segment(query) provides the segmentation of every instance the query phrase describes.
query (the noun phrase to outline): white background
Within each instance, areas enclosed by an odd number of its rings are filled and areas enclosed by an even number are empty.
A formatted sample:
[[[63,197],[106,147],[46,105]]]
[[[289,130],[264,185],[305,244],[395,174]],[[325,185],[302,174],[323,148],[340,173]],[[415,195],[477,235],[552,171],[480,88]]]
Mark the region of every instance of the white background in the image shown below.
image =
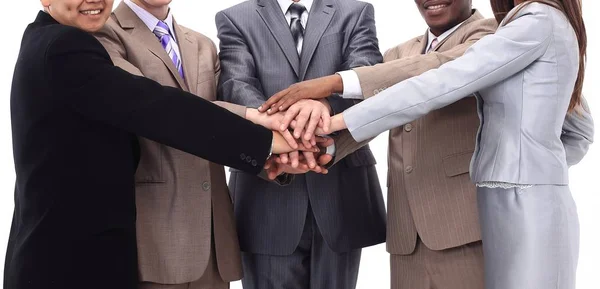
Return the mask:
[[[39,1],[31,0],[20,0],[16,1],[4,1],[4,9],[1,50],[2,60],[0,67],[0,143],[0,268],[3,268],[5,250],[13,212],[14,172],[11,137],[9,99],[12,75],[20,44],[22,33],[28,23],[33,21],[40,7]],[[600,179],[600,149],[597,145],[592,147],[584,160],[570,170],[571,188],[578,207],[581,226],[581,245],[578,275],[578,289],[600,289],[596,276],[600,271],[600,190],[597,183]],[[413,37],[425,33],[426,26],[412,0],[369,0],[375,7],[378,35],[382,52]],[[171,6],[179,23],[207,35],[217,42],[214,15],[221,10],[241,2],[240,0],[174,0]],[[600,8],[598,1],[584,0],[584,17],[587,25],[589,54],[584,92],[588,100],[596,120],[600,121],[600,103],[596,81],[600,78],[600,35],[600,21],[595,14]],[[389,263],[384,244],[363,250],[358,285],[359,289],[389,288]],[[387,170],[386,160],[387,152],[387,133],[380,136],[370,144],[378,162],[377,168],[382,185],[385,186]],[[492,17],[489,0],[473,0],[473,4],[485,17]],[[232,288],[242,288],[238,282],[233,284]],[[115,0],[115,7],[121,1]],[[384,187],[384,196],[388,190]]]

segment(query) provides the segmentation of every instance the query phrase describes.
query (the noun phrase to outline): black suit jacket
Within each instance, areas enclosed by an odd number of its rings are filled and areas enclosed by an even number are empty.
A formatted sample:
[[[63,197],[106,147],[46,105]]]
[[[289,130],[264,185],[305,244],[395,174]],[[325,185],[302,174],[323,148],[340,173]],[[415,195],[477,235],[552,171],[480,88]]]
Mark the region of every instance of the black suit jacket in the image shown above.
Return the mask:
[[[219,95],[221,99],[238,104],[257,107],[272,95],[296,82],[329,75],[356,67],[376,64],[382,60],[377,41],[373,5],[353,0],[315,0],[309,12],[302,52],[299,56],[283,12],[276,0],[250,0],[216,14],[220,48],[221,69]],[[309,204],[323,236],[327,243],[334,251],[343,252],[385,242],[385,211],[382,193],[375,168],[375,160],[368,147],[364,147],[344,159],[330,169],[327,175],[311,173],[297,176],[290,185],[282,187],[249,174],[237,171],[232,173],[230,181],[230,191],[233,195],[240,244],[243,251],[260,254],[281,255],[291,255],[298,245],[302,234]],[[354,104],[354,100],[346,100],[333,96],[328,99],[334,112],[340,112]]]
[[[6,259],[4,289],[40,288],[112,288],[137,288],[137,265],[135,227],[134,174],[139,156],[136,134],[221,164],[236,167],[254,174],[261,170],[270,148],[272,136],[270,132],[200,98],[177,89],[164,87],[150,80],[131,75],[113,65],[106,51],[93,36],[76,28],[60,25],[46,13],[40,12],[37,18],[25,31],[14,75],[11,98],[14,159],[17,179],[15,189],[15,209]],[[205,125],[218,122],[219,127]]]

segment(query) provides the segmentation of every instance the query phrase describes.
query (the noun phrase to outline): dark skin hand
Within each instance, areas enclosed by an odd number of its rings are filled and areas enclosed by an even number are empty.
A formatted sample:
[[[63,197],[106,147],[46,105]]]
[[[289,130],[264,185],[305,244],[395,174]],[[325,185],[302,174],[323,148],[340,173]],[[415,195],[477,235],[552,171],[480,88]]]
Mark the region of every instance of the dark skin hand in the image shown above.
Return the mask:
[[[284,111],[300,100],[305,99],[323,99],[328,97],[335,93],[341,93],[343,89],[342,77],[336,74],[334,75],[328,76],[300,82],[292,85],[288,88],[274,95],[258,109],[261,112],[266,112],[269,114],[274,114],[280,111]]]

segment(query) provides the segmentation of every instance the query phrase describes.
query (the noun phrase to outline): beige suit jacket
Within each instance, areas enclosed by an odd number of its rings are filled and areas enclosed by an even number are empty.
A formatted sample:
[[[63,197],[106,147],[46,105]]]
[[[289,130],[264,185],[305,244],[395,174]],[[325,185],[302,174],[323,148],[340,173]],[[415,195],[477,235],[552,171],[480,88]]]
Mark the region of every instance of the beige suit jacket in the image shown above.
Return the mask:
[[[233,211],[223,167],[183,152],[146,139],[140,139],[141,157],[136,176],[137,234],[139,269],[141,281],[165,284],[180,284],[195,281],[202,276],[208,264],[213,230],[217,264],[221,277],[226,281],[238,280],[242,276],[239,247],[233,215]],[[182,57],[185,80],[180,77],[174,65],[156,37],[128,6],[122,2],[113,13],[107,24],[97,37],[106,48],[115,64],[131,73],[144,76],[165,85],[180,88],[209,100],[216,100],[216,84],[220,69],[215,45],[209,38],[174,23],[174,29]],[[241,116],[245,116],[245,107],[219,102],[214,102]]]
[[[442,250],[481,240],[476,203],[475,187],[469,177],[469,164],[474,151],[475,139],[479,123],[475,97],[469,97],[442,109],[435,111],[416,121],[390,131],[389,147],[387,247],[390,254],[411,254],[414,250],[418,234],[427,247],[434,250]],[[399,82],[435,68],[462,55],[470,45],[484,36],[495,32],[497,24],[493,19],[483,19],[480,13],[476,12],[450,35],[436,46],[435,51],[424,55],[427,43],[427,33],[389,50],[385,55],[383,64],[355,69],[359,77],[364,96],[370,97]],[[338,153],[343,155],[361,145],[341,136],[338,147]]]

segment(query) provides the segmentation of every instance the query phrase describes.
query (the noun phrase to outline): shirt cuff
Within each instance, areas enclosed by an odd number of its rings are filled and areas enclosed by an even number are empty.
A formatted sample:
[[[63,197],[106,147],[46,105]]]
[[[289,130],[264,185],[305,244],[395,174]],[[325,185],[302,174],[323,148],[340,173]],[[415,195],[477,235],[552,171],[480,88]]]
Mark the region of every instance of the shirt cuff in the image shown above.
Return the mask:
[[[326,150],[325,154],[328,154],[335,157],[336,148],[335,143],[331,145],[326,148]]]
[[[343,89],[342,98],[349,99],[364,99],[360,82],[359,78],[356,72],[352,70],[349,70],[336,73],[341,76],[343,84]]]

